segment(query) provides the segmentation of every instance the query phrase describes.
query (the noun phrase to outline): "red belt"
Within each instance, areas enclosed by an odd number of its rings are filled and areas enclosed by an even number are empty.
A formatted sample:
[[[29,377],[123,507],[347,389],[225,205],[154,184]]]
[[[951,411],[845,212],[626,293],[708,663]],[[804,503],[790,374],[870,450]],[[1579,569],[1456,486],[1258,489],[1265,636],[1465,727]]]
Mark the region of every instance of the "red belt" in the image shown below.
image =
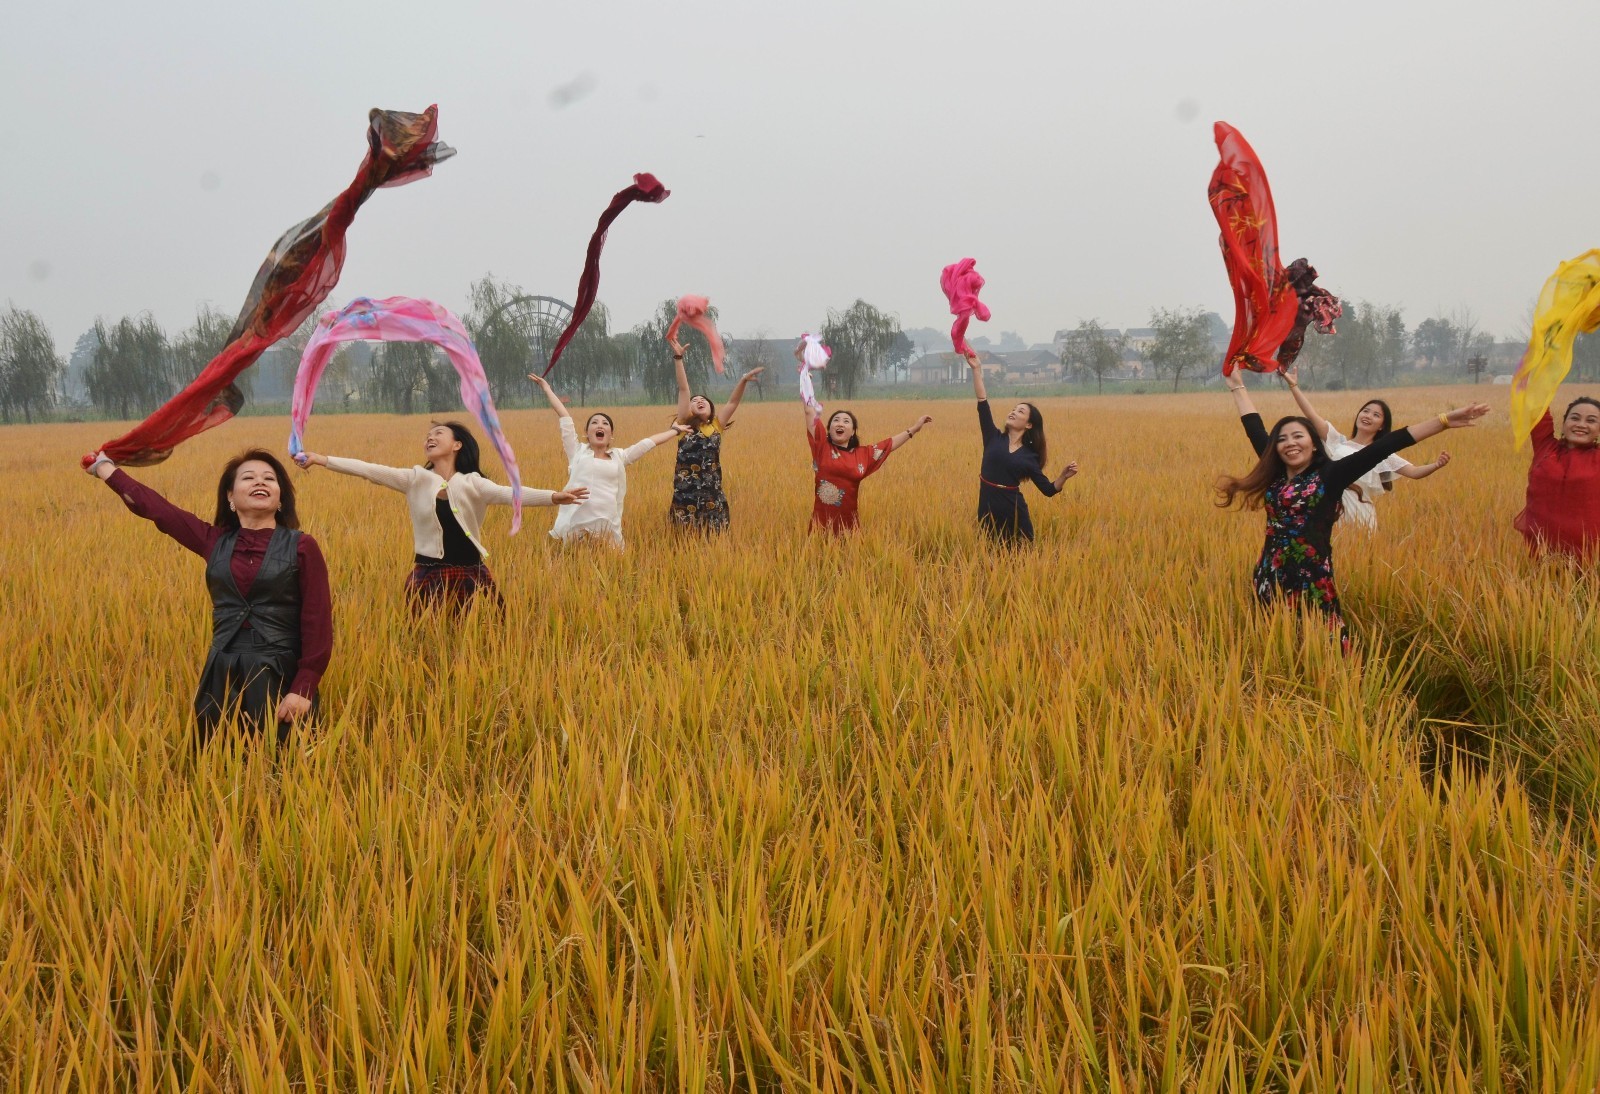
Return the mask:
[[[1020,491],[1020,486],[1008,486],[991,482],[980,475],[980,481],[984,484],[998,489],[1016,492]]]

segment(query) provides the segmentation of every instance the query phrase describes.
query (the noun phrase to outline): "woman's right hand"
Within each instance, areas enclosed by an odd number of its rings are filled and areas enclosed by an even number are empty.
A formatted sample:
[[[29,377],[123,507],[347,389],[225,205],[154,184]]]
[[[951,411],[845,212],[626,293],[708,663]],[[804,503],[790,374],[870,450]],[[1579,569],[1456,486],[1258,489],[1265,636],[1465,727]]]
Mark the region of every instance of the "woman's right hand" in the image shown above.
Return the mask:
[[[581,504],[587,500],[589,492],[588,487],[575,487],[571,489],[554,492],[552,500],[555,505],[572,505]]]
[[[671,351],[675,358],[681,358],[685,356],[686,351],[686,347],[673,336],[667,338]]]
[[[86,472],[104,481],[117,470],[116,464],[101,450],[96,452],[94,458],[89,467],[85,468]]]
[[[292,458],[295,463],[304,470],[313,465],[327,467],[328,458],[324,455],[312,452],[306,451]]]
[[[1224,384],[1231,391],[1240,391],[1244,389],[1245,383],[1241,369],[1236,369],[1232,373],[1224,374]]]
[[[962,354],[970,370],[977,370],[981,369],[981,363],[976,352],[969,352]]]
[[[550,385],[547,380],[542,374],[536,373],[531,373],[527,376],[536,385],[546,392],[550,391]]]

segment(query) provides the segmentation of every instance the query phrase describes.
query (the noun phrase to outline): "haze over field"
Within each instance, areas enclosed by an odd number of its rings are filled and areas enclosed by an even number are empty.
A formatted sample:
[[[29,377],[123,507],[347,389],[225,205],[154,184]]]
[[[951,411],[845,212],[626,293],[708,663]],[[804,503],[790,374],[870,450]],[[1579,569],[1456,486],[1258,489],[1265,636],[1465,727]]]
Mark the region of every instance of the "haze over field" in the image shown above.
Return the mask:
[[[187,325],[202,301],[233,313],[270,242],[347,183],[360,158],[366,109],[441,107],[441,136],[461,150],[431,181],[374,197],[351,230],[349,263],[330,304],[358,295],[416,294],[463,306],[469,282],[489,271],[534,291],[570,297],[589,229],[608,196],[638,170],[654,170],[675,193],[663,207],[631,211],[613,234],[601,294],[622,327],[643,320],[661,298],[692,290],[712,297],[732,334],[814,328],[824,311],[863,297],[912,326],[945,323],[937,270],[962,255],[977,256],[996,315],[989,334],[1016,329],[1031,343],[1092,316],[1113,327],[1143,324],[1155,304],[1232,312],[1204,190],[1215,157],[1209,122],[1223,117],[1243,129],[1271,172],[1286,249],[1311,256],[1334,292],[1404,307],[1410,324],[1439,309],[1467,308],[1502,339],[1521,332],[1525,308],[1556,263],[1597,243],[1591,181],[1600,174],[1600,146],[1557,93],[1561,74],[1591,71],[1600,9],[1590,2],[1347,4],[1332,10],[1256,3],[1103,5],[913,3],[502,5],[216,5],[185,1],[157,5],[20,5],[8,12],[0,49],[0,93],[11,107],[0,206],[0,299],[41,314],[62,351],[95,319],[149,310],[169,329]],[[1538,33],[1537,54],[1511,49]]]

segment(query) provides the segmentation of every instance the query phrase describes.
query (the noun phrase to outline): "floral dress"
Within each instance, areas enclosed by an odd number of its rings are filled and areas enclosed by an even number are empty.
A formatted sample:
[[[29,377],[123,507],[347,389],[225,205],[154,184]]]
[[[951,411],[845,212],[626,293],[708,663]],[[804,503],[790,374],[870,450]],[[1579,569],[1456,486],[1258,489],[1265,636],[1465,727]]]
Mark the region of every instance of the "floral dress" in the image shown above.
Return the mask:
[[[1266,538],[1253,575],[1256,594],[1264,608],[1280,597],[1291,606],[1314,607],[1322,613],[1346,650],[1350,643],[1333,577],[1331,533],[1342,511],[1341,497],[1346,489],[1397,451],[1416,443],[1407,428],[1389,433],[1372,444],[1338,459],[1323,459],[1296,475],[1283,477],[1268,486],[1264,496],[1267,525]],[[1258,456],[1265,452],[1272,441],[1257,413],[1242,416],[1243,426]]]
[[[670,514],[671,521],[676,527],[719,532],[728,529],[730,517],[720,466],[720,450],[724,428],[713,419],[682,436],[678,442]]]

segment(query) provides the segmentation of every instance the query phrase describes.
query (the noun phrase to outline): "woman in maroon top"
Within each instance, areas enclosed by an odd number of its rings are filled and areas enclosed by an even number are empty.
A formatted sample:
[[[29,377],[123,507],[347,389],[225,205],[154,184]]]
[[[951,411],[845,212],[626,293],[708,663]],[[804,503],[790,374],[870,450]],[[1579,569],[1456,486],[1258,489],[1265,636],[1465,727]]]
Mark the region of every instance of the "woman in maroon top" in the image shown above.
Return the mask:
[[[251,732],[273,723],[280,743],[286,739],[292,724],[310,714],[316,705],[316,690],[330,659],[332,644],[331,608],[326,564],[314,539],[299,531],[293,487],[277,458],[262,450],[251,450],[228,462],[218,483],[216,514],[211,524],[176,506],[120,470],[102,451],[87,470],[109,484],[133,513],[152,521],[158,529],[207,561],[206,580],[213,607],[213,639],[193,704],[202,744],[225,718],[235,716]]]
[[[1548,550],[1586,560],[1600,557],[1600,400],[1585,396],[1570,403],[1562,419],[1562,437],[1555,437],[1552,417],[1548,409],[1532,430],[1533,455],[1528,477],[1525,507],[1513,524],[1524,535],[1533,551]]]

